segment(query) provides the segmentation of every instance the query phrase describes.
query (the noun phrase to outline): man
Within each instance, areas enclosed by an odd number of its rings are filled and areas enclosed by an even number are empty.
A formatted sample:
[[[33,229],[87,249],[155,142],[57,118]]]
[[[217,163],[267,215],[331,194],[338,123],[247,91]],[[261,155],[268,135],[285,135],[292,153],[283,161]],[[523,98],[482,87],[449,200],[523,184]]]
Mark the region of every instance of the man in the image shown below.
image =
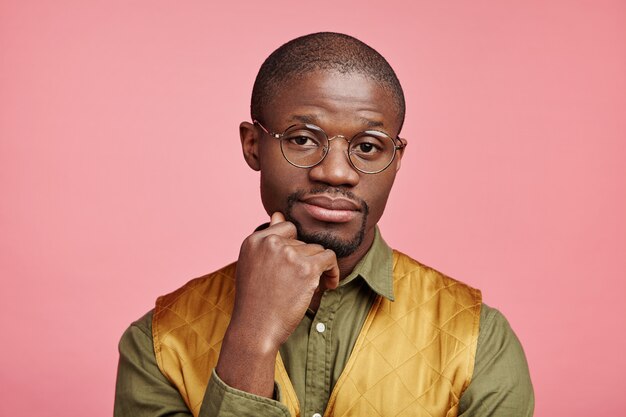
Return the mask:
[[[244,239],[238,261],[158,299],[154,310],[128,328],[121,341],[115,408],[116,416],[318,416],[325,415],[348,416],[531,416],[535,401],[521,345],[501,314],[482,303],[479,292],[388,248],[377,228],[408,142],[399,136],[405,113],[404,95],[394,72],[383,57],[362,42],[343,34],[319,33],[292,40],[270,55],[259,71],[252,93],[252,122],[241,122],[240,135],[244,158],[252,169],[260,172],[261,199],[271,221]]]

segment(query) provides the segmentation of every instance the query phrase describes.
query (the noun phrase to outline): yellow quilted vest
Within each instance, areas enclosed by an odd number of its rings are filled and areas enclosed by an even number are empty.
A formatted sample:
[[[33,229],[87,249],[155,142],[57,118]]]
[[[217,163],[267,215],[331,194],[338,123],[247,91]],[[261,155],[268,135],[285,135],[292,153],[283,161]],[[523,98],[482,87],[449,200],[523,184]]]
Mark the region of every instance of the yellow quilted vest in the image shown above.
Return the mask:
[[[423,265],[399,252],[394,251],[393,273],[395,302],[379,296],[371,308],[348,361],[332,392],[324,415],[341,417],[358,416],[456,416],[461,394],[469,384],[473,371],[478,334],[481,303],[480,292]],[[153,320],[153,337],[156,359],[161,371],[178,389],[194,416],[198,416],[210,375],[217,362],[223,337],[229,323],[234,301],[235,263],[216,272],[196,279],[176,291],[157,299]],[[284,403],[294,417],[300,417],[298,400],[279,353],[275,369],[275,378],[281,387]]]

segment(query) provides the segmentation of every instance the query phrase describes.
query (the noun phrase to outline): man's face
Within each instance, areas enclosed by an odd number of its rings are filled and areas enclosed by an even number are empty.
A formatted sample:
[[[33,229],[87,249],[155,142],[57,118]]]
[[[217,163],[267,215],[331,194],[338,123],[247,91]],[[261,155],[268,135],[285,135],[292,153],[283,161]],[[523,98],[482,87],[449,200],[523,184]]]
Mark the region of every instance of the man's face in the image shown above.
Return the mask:
[[[339,258],[357,254],[362,256],[372,243],[376,225],[383,213],[396,173],[400,166],[401,152],[397,153],[393,162],[385,171],[375,174],[366,174],[358,171],[350,164],[347,154],[348,142],[340,138],[330,141],[330,150],[322,162],[311,168],[298,168],[286,161],[281,152],[280,141],[263,132],[260,127],[253,127],[256,143],[254,169],[259,169],[261,174],[261,195],[263,204],[268,214],[280,211],[297,227],[299,239],[309,243],[318,243],[327,248],[334,250]],[[345,74],[328,71],[316,71],[286,83],[275,97],[264,109],[262,122],[269,131],[280,133],[293,124],[310,123],[321,127],[329,136],[342,135],[349,139],[355,134],[365,130],[380,130],[395,138],[400,127],[396,107],[391,93],[376,82],[362,75],[353,73]]]

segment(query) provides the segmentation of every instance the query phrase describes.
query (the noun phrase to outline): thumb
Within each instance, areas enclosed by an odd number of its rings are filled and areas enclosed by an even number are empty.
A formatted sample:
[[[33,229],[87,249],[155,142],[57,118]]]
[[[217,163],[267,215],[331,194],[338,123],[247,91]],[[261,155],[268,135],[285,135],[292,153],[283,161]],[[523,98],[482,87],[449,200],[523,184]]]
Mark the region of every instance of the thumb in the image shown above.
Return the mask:
[[[334,268],[334,269],[324,272],[320,278],[320,286],[328,290],[332,290],[337,288],[340,280],[340,277],[338,268]]]
[[[286,220],[284,216],[281,212],[275,212],[271,215],[270,226],[283,222],[287,221]]]
[[[320,278],[320,286],[326,289],[330,289],[331,290],[337,288],[340,280],[340,271],[337,262],[336,256],[334,252],[327,248],[325,252],[330,254],[329,264],[325,270],[322,274]]]

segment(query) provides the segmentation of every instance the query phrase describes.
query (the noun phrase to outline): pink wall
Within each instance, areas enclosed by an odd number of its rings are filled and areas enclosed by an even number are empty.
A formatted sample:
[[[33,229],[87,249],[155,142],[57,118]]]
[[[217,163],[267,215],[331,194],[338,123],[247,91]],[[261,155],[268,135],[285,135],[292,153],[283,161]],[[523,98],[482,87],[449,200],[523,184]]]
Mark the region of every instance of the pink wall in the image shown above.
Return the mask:
[[[298,35],[324,29],[354,34],[381,51],[395,67],[406,90],[408,109],[404,135],[411,141],[381,229],[392,245],[447,273],[483,289],[485,300],[505,312],[526,347],[536,391],[538,416],[618,415],[626,405],[624,375],[626,368],[626,162],[626,3],[622,1],[570,1],[530,2],[477,1],[450,2],[390,0],[370,7],[362,2],[236,2],[106,1],[2,1],[0,5],[0,266],[2,293],[0,305],[0,415],[111,416],[119,336],[127,325],[150,308],[156,296],[236,258],[241,240],[265,218],[258,197],[258,179],[239,155],[237,124],[248,117],[248,101],[254,76],[264,57],[282,42]]]

